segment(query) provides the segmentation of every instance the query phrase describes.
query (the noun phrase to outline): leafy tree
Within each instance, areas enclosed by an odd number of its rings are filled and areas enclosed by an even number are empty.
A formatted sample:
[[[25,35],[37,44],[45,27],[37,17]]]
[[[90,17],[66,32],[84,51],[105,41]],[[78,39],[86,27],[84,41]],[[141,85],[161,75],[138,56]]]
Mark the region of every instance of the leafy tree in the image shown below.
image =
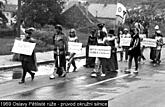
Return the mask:
[[[66,3],[62,0],[22,0],[22,12],[21,14],[23,19],[25,23],[25,26],[34,26],[34,27],[39,25],[44,26],[46,24],[54,24],[59,23],[60,17],[60,15],[63,9],[63,4]]]

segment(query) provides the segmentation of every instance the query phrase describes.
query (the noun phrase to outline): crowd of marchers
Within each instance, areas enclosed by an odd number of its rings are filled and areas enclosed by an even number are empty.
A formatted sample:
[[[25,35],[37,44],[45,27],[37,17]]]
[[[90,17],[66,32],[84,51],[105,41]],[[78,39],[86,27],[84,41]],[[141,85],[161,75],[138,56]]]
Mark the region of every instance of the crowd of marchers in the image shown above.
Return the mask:
[[[148,38],[148,32],[143,25],[139,22],[135,22],[130,28],[123,28],[121,25],[117,30],[111,29],[106,29],[106,28],[105,24],[101,23],[97,24],[96,29],[91,29],[90,33],[89,34],[86,49],[86,64],[83,66],[89,68],[93,68],[91,75],[93,77],[101,76],[104,77],[109,74],[113,72],[118,73],[119,69],[118,61],[126,61],[127,65],[126,70],[125,68],[125,73],[131,73],[135,75],[138,75],[139,71],[139,62],[145,62],[146,59],[143,53],[146,47],[140,42],[142,42],[144,38]],[[74,72],[78,71],[75,60],[74,55],[75,57],[76,53],[68,51],[68,42],[80,42],[75,29],[71,28],[69,31],[69,35],[66,35],[63,31],[63,27],[58,24],[54,26],[55,31],[52,39],[54,47],[54,72],[48,77],[51,79],[55,79],[56,75],[63,77],[65,77],[69,71],[71,64],[73,67],[73,72]],[[35,77],[35,73],[31,71],[38,71],[35,50],[34,50],[32,54],[33,55],[25,55],[21,54],[20,57],[22,65],[23,71],[22,80],[21,78],[20,84],[25,83],[25,79],[27,71],[31,76],[32,81]],[[156,40],[156,47],[150,47],[150,58],[153,62],[154,65],[159,65],[161,61],[161,52],[163,44],[163,36],[160,30],[158,25],[156,25],[155,28],[155,34],[151,36],[151,38]],[[90,57],[89,54],[89,47],[93,45],[96,46],[110,46],[111,48],[110,52],[111,54],[109,58],[99,57]],[[28,42],[35,43],[35,41],[32,36],[33,31],[35,30],[33,28],[29,28],[25,30],[26,34],[24,38],[22,38],[23,41]],[[131,39],[130,44],[129,46],[121,46],[120,43],[122,38],[129,38]],[[135,65],[135,69],[133,71],[132,68],[132,62],[134,58]],[[145,34],[145,37],[141,37],[140,34]],[[120,53],[119,58],[117,58],[117,53]]]

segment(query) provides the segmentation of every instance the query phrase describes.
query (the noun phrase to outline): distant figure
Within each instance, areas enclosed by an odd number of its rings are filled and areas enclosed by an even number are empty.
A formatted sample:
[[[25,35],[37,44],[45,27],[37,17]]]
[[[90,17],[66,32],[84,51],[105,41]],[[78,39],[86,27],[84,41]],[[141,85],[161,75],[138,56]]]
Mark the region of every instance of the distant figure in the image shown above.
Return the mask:
[[[152,63],[157,63],[155,62],[156,54],[156,47],[151,47],[150,50],[150,58],[152,61]],[[159,26],[157,24],[154,28],[155,30],[155,34],[151,36],[153,37],[150,38],[155,39],[156,35],[158,35],[159,32],[156,31],[159,31]],[[160,58],[160,53],[159,56]]]
[[[156,43],[156,56],[154,61],[154,65],[159,64],[160,64],[161,60],[160,61],[161,56],[161,52],[163,44],[163,38],[161,37],[163,37],[160,30],[158,30],[157,33],[156,37],[155,35]]]
[[[36,74],[30,71],[37,71],[38,70],[37,65],[36,57],[35,52],[34,50],[31,56],[27,55],[20,54],[20,58],[22,65],[23,71],[23,75],[21,81],[18,83],[21,84],[25,82],[26,73],[28,72],[31,76],[32,81],[33,80],[35,75]],[[34,39],[31,38],[32,32],[35,30],[30,28],[28,29],[26,29],[25,32],[27,35],[25,35],[25,37],[23,41],[33,43],[35,43]]]

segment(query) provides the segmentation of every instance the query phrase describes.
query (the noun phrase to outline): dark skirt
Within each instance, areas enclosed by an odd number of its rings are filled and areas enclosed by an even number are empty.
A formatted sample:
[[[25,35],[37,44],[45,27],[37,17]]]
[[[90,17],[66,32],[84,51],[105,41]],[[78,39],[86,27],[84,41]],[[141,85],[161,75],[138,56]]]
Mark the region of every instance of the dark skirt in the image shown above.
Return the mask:
[[[150,53],[150,58],[151,60],[155,60],[156,56],[156,49],[155,48],[151,48]]]
[[[99,58],[101,59],[102,71],[103,73],[107,74],[111,72],[116,71],[118,68],[118,64],[116,51],[115,53],[111,53],[111,58]]]
[[[97,58],[93,57],[89,57],[89,46],[87,46],[86,49],[86,62],[85,66],[88,67],[94,67],[95,65],[95,59]]]
[[[28,69],[30,71],[38,71],[37,64],[35,62],[23,61],[22,62],[22,68]]]

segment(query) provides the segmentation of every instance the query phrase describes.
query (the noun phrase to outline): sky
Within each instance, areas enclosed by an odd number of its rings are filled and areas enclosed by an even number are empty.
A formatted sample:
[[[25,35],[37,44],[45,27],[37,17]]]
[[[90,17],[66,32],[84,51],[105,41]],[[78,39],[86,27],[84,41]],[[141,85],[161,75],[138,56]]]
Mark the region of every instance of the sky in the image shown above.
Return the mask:
[[[8,3],[12,4],[16,4],[17,6],[18,0],[7,0],[8,2]]]

